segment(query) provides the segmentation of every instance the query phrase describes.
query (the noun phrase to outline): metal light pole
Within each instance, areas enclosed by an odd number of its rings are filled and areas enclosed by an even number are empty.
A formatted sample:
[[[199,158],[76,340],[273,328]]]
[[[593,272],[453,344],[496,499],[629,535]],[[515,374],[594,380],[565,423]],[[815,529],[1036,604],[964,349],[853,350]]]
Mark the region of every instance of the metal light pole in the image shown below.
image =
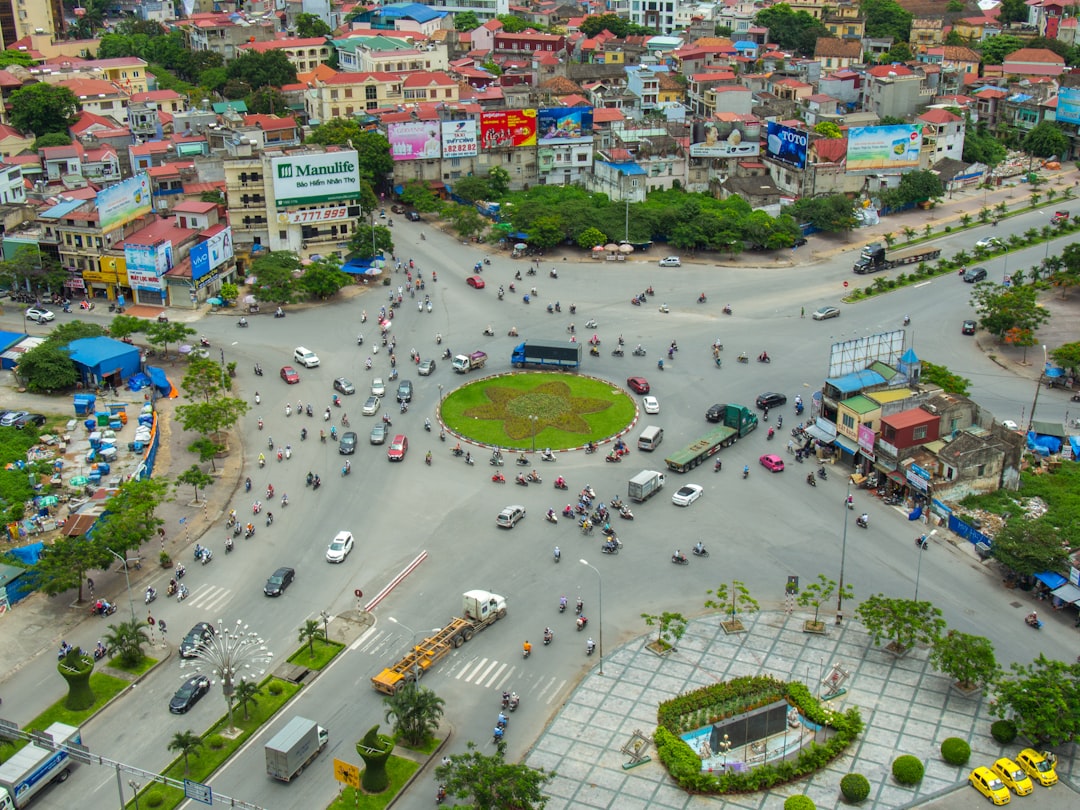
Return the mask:
[[[529,418],[532,428],[531,432],[532,444],[532,452],[535,453],[536,451],[536,427],[538,423],[538,417],[534,415],[530,415]]]
[[[848,512],[852,511],[847,508],[848,499],[851,497],[851,481],[849,476],[847,488],[847,494],[843,503],[844,515],[840,569],[839,580],[837,610],[836,620],[838,624],[842,619],[842,604],[844,588],[844,573],[846,557],[846,543],[848,528]]]
[[[136,619],[130,585],[130,581],[127,563],[126,559],[111,549],[106,548],[108,552],[121,561],[125,575],[127,594],[128,597],[132,624],[136,623]]]
[[[326,611],[321,611],[320,615],[323,620],[324,626],[324,641],[329,641],[328,624],[330,617],[329,613]]]
[[[1008,277],[1007,270],[1008,256],[1009,254],[1008,249],[1006,246],[1004,255],[1003,274],[1003,279],[1002,284],[1004,285]]]
[[[917,569],[917,573],[914,596],[914,601],[918,602],[918,592],[921,575],[921,568],[922,554],[932,537],[937,533],[937,529],[933,529],[929,535],[925,535],[918,547],[919,551],[919,555]]]
[[[413,665],[414,675],[414,683],[418,683],[420,678],[419,657],[415,655],[416,651],[415,639],[418,633],[410,627],[391,616],[387,618],[392,623],[400,625],[412,634],[411,646],[414,654],[414,661]]]
[[[589,563],[584,559],[579,559],[580,563],[591,569],[597,574],[598,580],[598,632],[599,654],[599,674],[603,676],[603,650],[602,627],[602,577],[598,569]]]
[[[192,659],[181,661],[181,668],[207,666],[221,682],[228,709],[229,729],[234,728],[233,715],[233,697],[237,680],[243,680],[244,671],[260,668],[255,674],[261,676],[273,658],[273,653],[267,648],[264,640],[239,619],[233,627],[227,627],[219,619],[216,633],[194,650]]]
[[[1044,343],[1042,347],[1044,357],[1043,372],[1038,375],[1036,381],[1036,388],[1032,407],[1027,426],[1027,431],[1030,432],[1033,428],[1034,417],[1042,381],[1043,374],[1045,373],[1047,362],[1047,349]]]
[[[138,792],[141,788],[141,784],[133,780],[129,780],[128,784],[133,790],[133,797],[135,810],[139,810]]]

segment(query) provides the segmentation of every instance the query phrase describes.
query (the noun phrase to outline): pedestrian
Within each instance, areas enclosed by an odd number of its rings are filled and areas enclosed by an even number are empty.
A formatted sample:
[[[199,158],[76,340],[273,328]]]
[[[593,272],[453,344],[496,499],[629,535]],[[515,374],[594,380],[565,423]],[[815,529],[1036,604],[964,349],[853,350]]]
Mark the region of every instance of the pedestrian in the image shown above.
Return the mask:
[[[793,439],[789,439],[787,446],[787,449],[789,454],[793,454],[794,452],[794,443]]]
[[[442,760],[442,764],[445,766],[448,766],[452,764],[449,756],[444,756]]]
[[[800,307],[800,318],[804,318],[805,316],[805,309],[804,307]]]
[[[89,593],[89,595],[92,599],[94,596],[94,583],[93,578],[87,577],[87,586]]]

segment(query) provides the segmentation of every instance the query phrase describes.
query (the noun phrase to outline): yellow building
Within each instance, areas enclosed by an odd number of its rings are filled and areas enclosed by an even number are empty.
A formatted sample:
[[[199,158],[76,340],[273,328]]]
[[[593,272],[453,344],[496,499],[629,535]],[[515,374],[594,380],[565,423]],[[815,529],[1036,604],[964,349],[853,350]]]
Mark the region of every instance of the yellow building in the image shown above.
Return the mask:
[[[405,103],[403,75],[391,73],[338,73],[322,79],[314,78],[304,95],[305,110],[311,123],[327,121],[341,117],[349,117],[370,110],[397,106]]]

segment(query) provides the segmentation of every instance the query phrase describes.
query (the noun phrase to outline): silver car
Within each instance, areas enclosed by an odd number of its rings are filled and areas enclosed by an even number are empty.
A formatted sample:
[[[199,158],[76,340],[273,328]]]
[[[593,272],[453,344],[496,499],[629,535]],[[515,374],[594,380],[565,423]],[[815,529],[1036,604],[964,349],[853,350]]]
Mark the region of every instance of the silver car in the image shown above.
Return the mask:
[[[379,410],[381,403],[380,397],[374,396],[369,396],[364,403],[362,410],[362,414],[366,416],[374,416]]]

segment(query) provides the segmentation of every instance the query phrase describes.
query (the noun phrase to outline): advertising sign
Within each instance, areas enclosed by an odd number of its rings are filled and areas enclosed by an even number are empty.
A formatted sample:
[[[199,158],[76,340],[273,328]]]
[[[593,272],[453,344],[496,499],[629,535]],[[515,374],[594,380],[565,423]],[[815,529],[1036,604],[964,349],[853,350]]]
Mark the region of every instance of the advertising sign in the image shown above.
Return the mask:
[[[390,145],[390,153],[394,161],[400,161],[420,159],[438,159],[441,153],[440,122],[436,121],[409,121],[388,124],[388,138]]]
[[[166,241],[151,245],[125,244],[125,259],[129,283],[134,286],[145,289],[160,290],[164,286],[162,277],[172,266],[172,247],[171,242]]]
[[[1056,112],[1056,120],[1063,123],[1080,124],[1080,86],[1073,87],[1061,87],[1058,92],[1058,104]]]
[[[793,166],[799,169],[805,168],[808,140],[808,136],[805,131],[801,131],[772,122],[768,122],[767,131],[767,143],[766,154],[773,159]]]
[[[849,129],[846,168],[847,172],[900,172],[918,168],[921,145],[921,127],[917,125],[892,125],[871,127],[854,127]]]
[[[271,165],[275,203],[278,208],[317,203],[354,199],[359,196],[360,186],[358,171],[358,156],[356,151],[338,151],[327,153],[297,154],[273,159]]]
[[[233,256],[233,247],[231,226],[192,248],[190,254],[193,279],[198,279],[215,269]]]
[[[475,119],[442,122],[442,154],[444,158],[471,157],[478,155],[479,147],[478,141],[477,126]]]
[[[536,128],[538,144],[559,144],[593,136],[593,109],[589,107],[563,107],[538,110]]]
[[[481,144],[485,150],[512,147],[536,146],[536,109],[481,112]]]
[[[739,121],[710,121],[693,123],[690,151],[690,157],[719,158],[757,156],[760,152],[760,125]]]
[[[305,224],[320,223],[343,220],[348,218],[348,206],[335,206],[315,209],[294,211],[278,214],[278,222],[284,224]]]
[[[152,209],[149,177],[148,173],[140,173],[118,184],[98,192],[95,199],[96,207],[99,213],[99,224],[102,231],[110,231],[149,213]]]

